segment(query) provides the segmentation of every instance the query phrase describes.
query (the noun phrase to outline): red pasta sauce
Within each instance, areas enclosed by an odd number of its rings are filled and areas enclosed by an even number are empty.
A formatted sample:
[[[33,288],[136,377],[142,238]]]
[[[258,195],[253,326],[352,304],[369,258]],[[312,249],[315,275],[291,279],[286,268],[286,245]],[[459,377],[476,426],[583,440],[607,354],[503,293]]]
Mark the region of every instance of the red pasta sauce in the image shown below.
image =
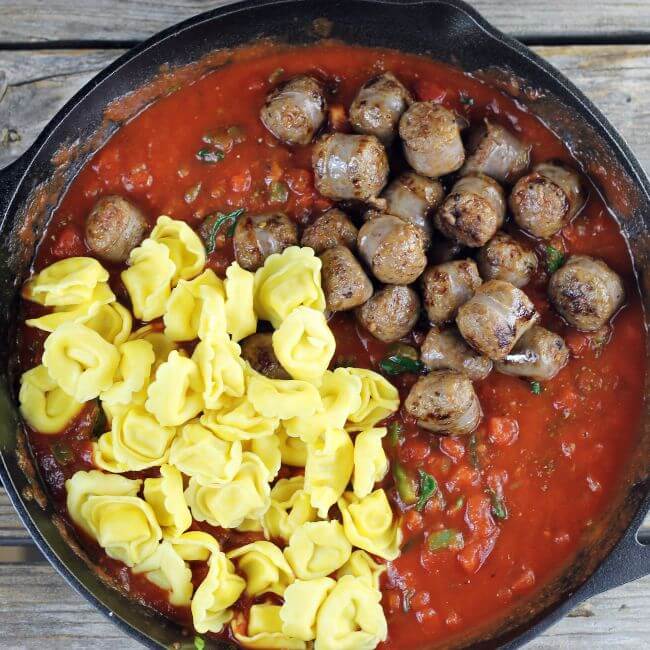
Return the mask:
[[[570,362],[556,378],[539,386],[495,372],[476,386],[485,416],[474,437],[436,437],[420,429],[407,417],[397,414],[404,433],[397,442],[386,439],[387,454],[414,475],[422,469],[436,478],[439,490],[422,511],[401,506],[390,472],[383,484],[398,511],[403,510],[404,551],[390,566],[382,581],[383,602],[389,626],[389,638],[381,647],[406,649],[452,643],[455,635],[505,618],[514,605],[530,597],[572,562],[586,532],[612,500],[637,443],[644,377],[644,328],[642,309],[628,247],[600,195],[590,185],[588,202],[579,216],[550,241],[560,251],[598,256],[623,277],[628,299],[605,334],[586,335],[569,328],[550,306],[545,292],[548,276],[543,264],[546,242],[529,240],[542,261],[535,279],[524,289],[541,313],[541,324],[565,337],[571,352]],[[61,201],[39,247],[34,266],[37,270],[67,256],[88,254],[83,237],[84,220],[98,197],[117,193],[137,203],[153,222],[164,213],[198,228],[206,215],[242,207],[249,211],[282,210],[303,225],[333,204],[314,190],[310,148],[280,145],[263,127],[257,116],[270,87],[298,73],[312,73],[327,82],[329,105],[348,106],[362,82],[381,71],[391,70],[421,99],[436,99],[476,124],[485,117],[505,125],[531,146],[533,163],[555,158],[577,166],[564,145],[534,117],[509,97],[458,70],[421,58],[396,52],[327,44],[297,49],[260,45],[246,56],[157,101],[121,128],[81,171]],[[55,436],[27,432],[36,462],[57,509],[65,515],[65,480],[80,469],[92,469],[91,444],[97,406],[91,403],[67,431]],[[90,540],[79,536],[90,557],[134,597],[182,623],[191,623],[189,610],[170,606],[164,592],[107,555]],[[339,314],[330,321],[337,339],[336,363],[376,369],[387,347],[359,329],[348,314]],[[210,164],[196,157],[205,135],[234,126],[242,128],[246,140],[233,146],[222,161]],[[45,333],[22,326],[18,346],[23,371],[39,362]],[[207,264],[221,276],[233,257],[231,241],[222,231]],[[462,536],[464,543],[434,551],[428,550],[428,539],[444,528]],[[214,534],[226,549],[257,537],[193,524]],[[288,186],[286,202],[273,202],[270,187],[279,180]],[[111,268],[112,286],[122,303],[129,299],[119,280],[119,268]],[[416,376],[403,374],[395,380],[404,399]],[[196,585],[204,578],[205,565],[192,562]],[[42,313],[38,305],[24,303],[26,317]],[[336,120],[329,127],[346,130],[345,120]],[[157,476],[157,468],[129,477]],[[240,602],[236,608],[245,610],[251,603]]]

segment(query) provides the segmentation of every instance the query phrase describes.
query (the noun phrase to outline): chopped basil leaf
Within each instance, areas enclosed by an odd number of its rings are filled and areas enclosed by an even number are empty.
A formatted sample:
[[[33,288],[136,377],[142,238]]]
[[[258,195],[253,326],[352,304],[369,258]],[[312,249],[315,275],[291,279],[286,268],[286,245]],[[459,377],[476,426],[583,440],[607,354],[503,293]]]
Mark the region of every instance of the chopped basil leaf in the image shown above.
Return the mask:
[[[388,427],[388,433],[389,439],[392,445],[395,446],[399,443],[402,438],[403,430],[401,423],[397,422],[391,422]]]
[[[497,493],[493,490],[488,490],[491,497],[492,507],[492,511],[493,515],[499,519],[504,520],[508,518],[508,512],[502,495]]]
[[[206,220],[213,220],[210,224],[207,232],[206,241],[206,250],[208,254],[214,252],[216,244],[216,238],[221,228],[226,224],[230,224],[226,234],[228,238],[233,236],[238,218],[244,213],[245,209],[241,208],[228,213],[216,213],[206,218]]]
[[[433,476],[422,470],[419,470],[419,494],[416,506],[417,511],[422,511],[428,501],[438,490],[438,485],[436,480]]]
[[[58,463],[65,465],[73,460],[73,455],[71,450],[65,443],[61,442],[56,442],[52,447],[52,451],[54,456]]]
[[[563,252],[550,245],[546,245],[546,264],[548,272],[552,274],[560,268],[564,264],[565,260],[565,256]]]
[[[443,549],[450,549],[459,550],[464,547],[464,539],[462,533],[454,529],[444,529],[430,534],[427,540],[427,545],[430,551],[437,551]]]
[[[459,98],[461,103],[470,107],[474,105],[474,99],[471,97],[463,93],[461,93]]]
[[[531,381],[530,384],[530,388],[531,392],[535,395],[540,395],[542,392],[542,387],[539,381]]]
[[[202,637],[196,636],[195,636],[194,640],[194,644],[195,650],[204,650],[205,646],[205,641]]]
[[[275,203],[279,203],[283,204],[287,202],[289,195],[289,189],[286,183],[279,181],[272,181],[269,187],[269,198],[270,202]]]
[[[396,461],[393,465],[393,475],[396,487],[401,500],[408,505],[415,503],[418,499],[417,488],[413,479],[408,474],[403,466]]]
[[[419,360],[414,359],[404,356],[394,354],[386,357],[380,361],[379,366],[384,373],[390,375],[397,375],[406,372],[417,373],[421,372],[424,366]]]
[[[196,157],[203,162],[210,163],[217,163],[221,161],[226,157],[223,151],[219,149],[211,149],[203,148],[196,153]]]

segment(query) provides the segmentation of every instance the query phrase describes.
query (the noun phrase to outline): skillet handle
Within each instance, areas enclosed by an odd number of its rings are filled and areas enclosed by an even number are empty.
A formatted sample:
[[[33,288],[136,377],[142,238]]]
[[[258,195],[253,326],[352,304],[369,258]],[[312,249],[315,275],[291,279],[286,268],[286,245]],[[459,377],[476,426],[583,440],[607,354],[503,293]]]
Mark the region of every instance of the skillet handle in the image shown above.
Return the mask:
[[[628,530],[607,559],[593,575],[586,586],[588,592],[587,598],[649,575],[650,575],[650,530],[640,531],[640,527],[643,523],[644,517],[647,513],[647,508],[641,508]],[[642,539],[647,543],[641,543],[638,538]]]

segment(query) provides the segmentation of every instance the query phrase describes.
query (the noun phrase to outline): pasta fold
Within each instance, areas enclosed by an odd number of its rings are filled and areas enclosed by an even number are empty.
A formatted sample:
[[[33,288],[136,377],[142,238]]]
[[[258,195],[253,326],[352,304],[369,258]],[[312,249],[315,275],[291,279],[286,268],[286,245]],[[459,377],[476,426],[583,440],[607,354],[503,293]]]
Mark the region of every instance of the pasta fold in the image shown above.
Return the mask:
[[[266,603],[252,605],[249,611],[249,616],[247,626],[247,634],[243,634],[233,625],[233,634],[241,646],[257,650],[305,650],[307,646],[304,642],[285,634],[283,630],[282,621],[280,617],[280,606]]]
[[[150,343],[143,339],[135,339],[121,344],[118,349],[120,359],[112,386],[100,394],[101,400],[109,404],[129,404],[132,400],[133,395],[145,388],[148,382],[155,359],[154,351]]]
[[[281,608],[279,614],[282,621],[282,631],[287,635],[305,641],[310,641],[316,639],[316,629],[318,612],[328,595],[336,585],[336,581],[329,577],[324,577],[307,580],[296,579],[292,584],[288,586],[284,594],[284,603]]]
[[[301,475],[288,479],[280,479],[273,487],[270,494],[270,506],[264,516],[263,525],[267,537],[282,539],[288,542],[292,534],[304,523],[315,521],[317,517],[316,511],[311,505],[309,496],[304,489],[304,479]]]
[[[255,439],[270,436],[275,432],[279,424],[279,419],[275,417],[265,417],[258,412],[253,403],[243,396],[242,398],[227,398],[223,400],[222,408],[216,411],[206,411],[200,419],[203,425],[222,439],[232,441],[238,440],[242,441]]]
[[[273,418],[288,419],[294,417],[307,417],[314,414],[321,406],[321,399],[317,389],[313,384],[300,380],[285,380],[271,379],[256,373],[251,375],[248,384],[247,396],[256,410],[267,418]]]
[[[380,375],[368,369],[356,368],[348,368],[349,373],[360,378],[362,383],[361,392],[361,406],[349,416],[346,428],[350,431],[360,431],[374,427],[377,423],[398,410],[400,403],[398,389]]]
[[[226,299],[225,304],[225,312],[228,332],[236,342],[256,332],[257,326],[257,316],[254,310],[254,274],[242,268],[237,262],[232,262],[226,271],[226,279],[224,283]]]
[[[353,551],[348,561],[337,571],[336,576],[338,580],[345,575],[351,575],[364,581],[369,586],[376,590],[380,590],[380,578],[387,568],[385,564],[381,564],[377,562],[364,550],[357,549]]]
[[[226,556],[231,560],[236,560],[236,564],[240,572],[246,576],[246,587],[245,592],[247,596],[252,597],[265,593],[274,593],[282,597],[286,588],[294,579],[294,574],[283,554],[281,549],[269,541],[256,541],[230,551]]]
[[[160,478],[145,478],[143,492],[145,501],[151,506],[164,535],[172,537],[178,537],[189,528],[192,522],[192,518],[183,494],[183,479],[179,470],[170,465],[162,465],[160,469]]]
[[[369,495],[373,490],[375,483],[383,479],[389,468],[389,462],[382,445],[382,439],[386,436],[387,430],[383,427],[368,429],[361,432],[356,436],[354,444],[354,456],[353,489],[355,496],[361,499]]]
[[[195,277],[203,270],[206,260],[206,252],[200,238],[190,226],[183,221],[171,219],[167,216],[163,215],[158,217],[156,224],[150,235],[150,240],[163,245],[168,249],[170,259],[174,265],[173,284],[180,279],[187,280]]]

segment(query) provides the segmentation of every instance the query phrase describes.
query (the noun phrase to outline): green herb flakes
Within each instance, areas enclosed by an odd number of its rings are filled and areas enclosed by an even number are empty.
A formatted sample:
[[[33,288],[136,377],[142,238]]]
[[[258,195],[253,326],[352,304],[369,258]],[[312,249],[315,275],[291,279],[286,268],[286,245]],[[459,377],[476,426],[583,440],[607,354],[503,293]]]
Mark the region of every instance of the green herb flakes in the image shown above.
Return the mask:
[[[464,539],[462,533],[454,529],[445,529],[431,533],[428,537],[427,542],[428,549],[431,551],[436,551],[446,549],[459,550],[464,547]]]
[[[205,233],[206,250],[208,254],[214,252],[216,245],[216,238],[221,229],[224,225],[228,224],[228,229],[226,233],[226,237],[233,237],[237,221],[245,212],[244,208],[240,208],[228,213],[216,213],[207,217],[204,223],[205,227],[202,229]]]
[[[217,163],[221,161],[226,157],[223,151],[219,149],[212,149],[204,148],[199,150],[196,154],[197,159],[203,162],[212,164]]]
[[[546,263],[547,271],[551,274],[558,270],[564,264],[565,260],[565,256],[563,252],[556,248],[550,245],[546,245]]]
[[[395,421],[390,423],[388,427],[388,437],[390,442],[392,446],[397,446],[402,439],[403,433],[403,427],[401,423]]]
[[[436,480],[433,476],[422,470],[419,470],[419,484],[418,499],[416,504],[416,508],[418,511],[422,511],[431,497],[438,491],[438,485]]]
[[[492,513],[495,517],[499,519],[504,520],[508,518],[508,511],[502,494],[500,494],[493,490],[489,490],[488,492],[491,498],[492,509]]]
[[[539,395],[542,393],[543,389],[541,384],[537,381],[531,381],[530,383],[530,387],[531,393],[535,395]]]
[[[202,637],[196,636],[195,635],[194,642],[194,646],[195,650],[204,650],[205,648],[205,641]]]
[[[379,364],[380,369],[387,375],[398,375],[406,372],[415,373],[420,373],[424,367],[421,361],[408,357],[395,354],[392,354],[381,360]]]

